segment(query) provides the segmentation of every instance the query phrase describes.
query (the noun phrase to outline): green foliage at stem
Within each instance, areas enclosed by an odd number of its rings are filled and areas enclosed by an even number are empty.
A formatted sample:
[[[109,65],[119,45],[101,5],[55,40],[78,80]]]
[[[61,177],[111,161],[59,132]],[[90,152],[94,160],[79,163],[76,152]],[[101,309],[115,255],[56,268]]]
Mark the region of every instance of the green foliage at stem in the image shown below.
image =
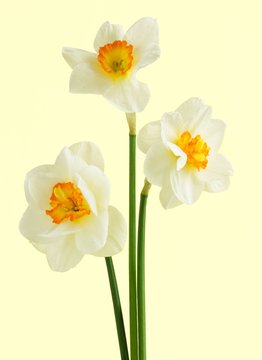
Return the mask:
[[[137,305],[136,270],[136,135],[130,133],[129,138],[129,289],[130,311],[130,338],[131,360],[138,360],[138,340],[137,317]]]
[[[142,190],[140,198],[139,218],[138,227],[138,256],[137,254],[138,262],[137,278],[138,306],[138,323],[139,345],[139,360],[146,360],[146,314],[145,291],[145,236],[146,214],[146,209],[148,194],[151,184],[145,179],[145,184]]]
[[[123,317],[121,305],[118,288],[117,282],[114,269],[113,261],[111,257],[105,257],[109,280],[114,310],[116,324],[118,336],[120,352],[121,356],[121,360],[129,360],[129,357],[126,337]]]

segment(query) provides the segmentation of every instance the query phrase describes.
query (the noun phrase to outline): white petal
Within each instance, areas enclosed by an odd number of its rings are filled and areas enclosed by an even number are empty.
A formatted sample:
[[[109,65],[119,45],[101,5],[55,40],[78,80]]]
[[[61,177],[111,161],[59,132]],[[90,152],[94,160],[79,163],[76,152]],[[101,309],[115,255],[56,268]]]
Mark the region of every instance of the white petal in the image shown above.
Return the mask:
[[[77,156],[82,158],[86,163],[90,165],[94,165],[98,167],[103,171],[104,171],[104,160],[101,152],[97,145],[91,142],[80,142],[72,145],[69,148],[73,154]]]
[[[148,65],[152,63],[160,56],[159,37],[159,32],[158,25],[156,20],[148,17],[146,17],[139,20],[133,25],[129,29],[126,34],[125,37],[128,43],[132,44],[134,47],[133,54],[134,52],[135,65],[138,69]]]
[[[32,244],[35,248],[41,252],[46,254],[49,265],[52,270],[62,272],[66,271],[75,266],[80,262],[84,255],[84,254],[77,249],[74,236],[70,235],[66,237],[60,237],[56,238],[51,242],[32,242]]]
[[[45,244],[41,242],[31,242],[32,245],[39,251],[43,253],[45,253],[46,248],[46,244]]]
[[[177,170],[180,171],[186,164],[187,160],[187,156],[176,144],[179,137],[187,128],[188,122],[184,120],[179,112],[168,112],[163,115],[161,119],[161,138],[163,142],[172,152],[177,158],[178,156],[177,163]]]
[[[76,234],[76,244],[78,249],[82,252],[87,254],[91,254],[96,252],[100,249],[105,245],[108,233],[108,209],[104,210],[100,210],[97,216],[91,213],[89,216],[85,217],[86,221],[84,226],[83,226],[81,231]]]
[[[164,144],[165,144],[169,143],[167,142],[176,143],[181,134],[187,130],[188,130],[188,121],[185,120],[179,112],[175,111],[176,112],[170,112],[164,113],[160,121],[161,125],[161,137]]]
[[[95,199],[97,209],[100,208],[107,208],[109,203],[110,191],[110,186],[109,181],[105,174],[98,168],[94,166],[90,165],[91,166],[87,166],[79,172],[79,174],[83,180],[85,182],[88,189],[93,195]],[[80,188],[81,190],[81,186],[80,184]]]
[[[26,176],[24,185],[26,198],[28,203],[29,204],[37,209],[45,210],[49,208],[50,197],[52,193],[53,187],[56,183],[60,181],[60,179],[54,172],[54,165],[42,165],[31,170]]]
[[[160,121],[155,121],[147,124],[140,130],[137,139],[137,143],[139,148],[142,152],[147,153],[147,152],[152,145],[156,143],[161,141],[161,126]]]
[[[93,53],[80,49],[72,48],[68,47],[64,47],[62,50],[62,54],[67,63],[73,68],[77,65],[81,63],[88,63],[93,60],[96,59],[97,59],[97,55]]]
[[[225,124],[223,121],[216,119],[210,119],[204,122],[203,122],[196,128],[195,132],[201,136],[210,148],[210,154],[216,152],[217,152],[220,147],[223,140],[225,129]]]
[[[145,175],[149,182],[153,184],[158,186],[162,186],[165,182],[167,178],[169,178],[171,170],[176,168],[176,159],[169,149],[165,147],[162,143],[158,143],[151,146],[147,153],[144,164],[144,171]]]
[[[59,224],[53,224],[55,225],[52,229],[47,229],[46,232],[41,233],[41,238],[38,239],[39,243],[41,241],[48,241],[49,238],[51,240],[50,241],[55,238],[76,234],[77,232],[81,231],[82,227],[83,222],[84,224],[85,218],[88,216],[84,216],[77,221],[71,221],[67,219],[63,221]],[[46,215],[50,220],[51,222],[52,220],[51,216]]]
[[[150,94],[149,90],[147,85],[141,82],[140,82],[133,78],[128,78],[128,79],[117,81],[110,87],[107,89],[103,95],[114,105],[121,111],[128,112],[139,112],[143,111],[149,100]]]
[[[126,222],[122,214],[114,207],[110,205],[109,210],[109,220],[108,235],[105,246],[97,252],[92,255],[96,256],[107,257],[115,255],[121,251],[124,247],[127,237],[127,227]]]
[[[168,209],[173,208],[182,204],[182,203],[176,196],[172,188],[170,181],[170,179],[168,179],[161,190],[159,195],[160,201],[162,205],[165,209]]]
[[[204,187],[204,183],[198,178],[197,174],[197,170],[193,170],[185,166],[181,171],[173,171],[170,178],[172,187],[175,194],[180,201],[185,203],[190,204],[194,203],[199,197]]]
[[[54,171],[56,175],[60,177],[60,181],[69,181],[74,179],[79,171],[87,166],[86,162],[81,158],[73,154],[71,150],[69,148],[65,147],[64,147],[58,156],[55,163],[54,167]]]
[[[28,240],[36,242],[43,243],[52,242],[55,238],[62,237],[70,234],[74,234],[82,229],[82,222],[84,221],[85,217],[73,222],[68,220],[66,220],[58,224],[53,223],[51,217],[44,212],[46,211],[38,210],[30,206],[29,206],[25,212],[21,220],[19,225],[20,231]]]
[[[229,186],[230,182],[229,176],[233,175],[233,171],[232,167],[230,163],[223,155],[219,154],[215,154],[209,158],[207,168],[204,170],[200,171],[199,176],[201,180],[205,182],[205,190],[209,192],[218,192],[226,190]]]
[[[123,38],[124,32],[122,26],[117,24],[111,24],[107,21],[100,27],[94,41],[94,47],[97,52],[99,52],[99,48],[109,43],[111,43],[115,41],[116,40],[122,40]]]
[[[56,225],[52,223],[51,218],[42,211],[29,206],[26,210],[21,219],[19,225],[19,229],[22,235],[30,241],[33,242],[44,242],[45,240],[41,235],[45,233],[54,229]]]
[[[176,111],[180,113],[184,121],[187,122],[188,126],[187,130],[190,132],[193,137],[197,135],[197,128],[199,128],[202,122],[204,122],[210,119],[212,111],[211,107],[210,107],[205,104],[204,104],[202,100],[198,98],[190,98],[190,99],[183,103]]]
[[[81,176],[78,175],[76,184],[77,186],[80,190],[88,204],[92,212],[96,215],[97,215],[97,205],[95,196],[88,186],[85,180],[83,180]]]
[[[62,272],[66,271],[76,266],[80,262],[84,255],[84,254],[77,249],[75,240],[74,236],[70,235],[63,238],[58,238],[55,242],[51,243],[46,246],[45,251],[49,265],[52,270]]]
[[[173,154],[177,157],[178,157],[176,165],[176,169],[179,171],[186,165],[187,161],[187,157],[186,153],[184,153],[180,147],[175,144],[168,142],[167,143],[167,148],[169,148]]]
[[[81,63],[75,66],[72,72],[70,79],[70,92],[84,94],[82,93],[95,94],[103,94],[107,88],[111,85],[111,81],[104,73],[97,60],[93,61],[95,62],[89,63]]]

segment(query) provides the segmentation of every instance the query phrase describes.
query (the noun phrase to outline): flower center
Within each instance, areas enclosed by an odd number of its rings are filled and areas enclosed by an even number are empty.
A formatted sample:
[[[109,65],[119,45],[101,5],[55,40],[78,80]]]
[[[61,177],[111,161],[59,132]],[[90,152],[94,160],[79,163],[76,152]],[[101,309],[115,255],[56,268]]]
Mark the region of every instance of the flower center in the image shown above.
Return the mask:
[[[208,161],[207,157],[209,153],[210,149],[210,147],[204,141],[201,137],[202,136],[198,135],[193,138],[192,137],[189,131],[185,131],[179,138],[177,142],[177,144],[183,151],[187,156],[187,164],[191,165],[197,169],[199,171],[201,168],[204,169],[206,168]]]
[[[131,68],[133,60],[133,46],[129,44],[124,40],[117,40],[112,43],[107,44],[99,48],[98,60],[102,68],[109,74],[122,75],[126,74],[129,69]]]
[[[66,219],[73,221],[91,213],[90,207],[87,202],[84,198],[80,190],[74,183],[70,182],[65,182],[63,183],[57,183],[54,187],[50,199],[50,206],[53,208],[50,210],[46,210],[46,214],[52,217],[54,223],[59,224]]]

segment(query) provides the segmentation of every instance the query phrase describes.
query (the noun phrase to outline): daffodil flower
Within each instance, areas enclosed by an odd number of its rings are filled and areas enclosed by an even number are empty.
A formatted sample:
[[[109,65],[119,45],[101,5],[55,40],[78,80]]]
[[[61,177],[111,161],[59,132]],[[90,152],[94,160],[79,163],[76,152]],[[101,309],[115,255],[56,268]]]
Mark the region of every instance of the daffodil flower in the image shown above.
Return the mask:
[[[171,208],[181,204],[181,203],[192,204],[198,199],[202,191],[215,192],[219,192],[228,188],[230,182],[229,176],[233,174],[232,166],[225,157],[217,152],[222,142],[225,128],[225,124],[220,120],[211,118],[211,108],[203,103],[199,98],[191,98],[180,106],[176,111],[164,114],[160,121],[151,122],[142,128],[138,136],[138,146],[146,155],[144,166],[144,173],[149,182],[161,187],[160,200],[164,208]]]
[[[49,265],[54,271],[66,271],[78,264],[85,254],[91,254],[96,256],[109,257],[121,251],[126,240],[127,231],[125,221],[121,213],[115,208],[109,205],[109,197],[110,193],[109,182],[103,171],[104,163],[102,155],[96,145],[90,142],[76,143],[68,148],[64,148],[57,158],[54,165],[43,165],[35,168],[28,173],[25,180],[25,191],[28,207],[20,222],[20,231],[37,249],[46,254]]]
[[[148,102],[150,94],[147,85],[137,80],[135,76],[138,70],[154,62],[160,56],[158,26],[156,20],[147,17],[139,20],[125,33],[122,26],[106,22],[100,27],[94,41],[94,45],[95,53],[67,47],[63,48],[63,55],[67,63],[73,68],[70,81],[70,91],[73,93],[80,93],[101,94],[123,112],[139,112],[143,110]]]

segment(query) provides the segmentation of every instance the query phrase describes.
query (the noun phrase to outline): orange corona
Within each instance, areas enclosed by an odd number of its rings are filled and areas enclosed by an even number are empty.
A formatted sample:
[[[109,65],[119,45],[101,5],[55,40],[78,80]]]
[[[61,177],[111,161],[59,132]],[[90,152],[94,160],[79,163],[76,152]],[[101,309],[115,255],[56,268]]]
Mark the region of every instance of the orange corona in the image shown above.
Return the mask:
[[[192,137],[189,131],[185,131],[179,138],[176,144],[186,153],[187,157],[187,164],[188,164],[194,167],[198,170],[206,168],[208,161],[207,157],[209,153],[210,149],[210,148],[204,141],[201,137],[202,136],[198,135],[193,138]]]
[[[50,210],[46,210],[46,214],[50,216],[53,220],[53,223],[59,224],[63,221],[67,219],[71,221],[74,221],[82,217],[91,213],[90,207],[84,198],[80,190],[74,183],[70,182],[66,182],[62,183],[57,183],[54,187],[50,199],[50,206],[53,208]]]
[[[98,60],[101,66],[106,73],[113,75],[126,75],[132,66],[133,60],[133,46],[129,44],[124,40],[117,40],[112,43],[107,44],[102,47],[100,47],[98,56]]]

